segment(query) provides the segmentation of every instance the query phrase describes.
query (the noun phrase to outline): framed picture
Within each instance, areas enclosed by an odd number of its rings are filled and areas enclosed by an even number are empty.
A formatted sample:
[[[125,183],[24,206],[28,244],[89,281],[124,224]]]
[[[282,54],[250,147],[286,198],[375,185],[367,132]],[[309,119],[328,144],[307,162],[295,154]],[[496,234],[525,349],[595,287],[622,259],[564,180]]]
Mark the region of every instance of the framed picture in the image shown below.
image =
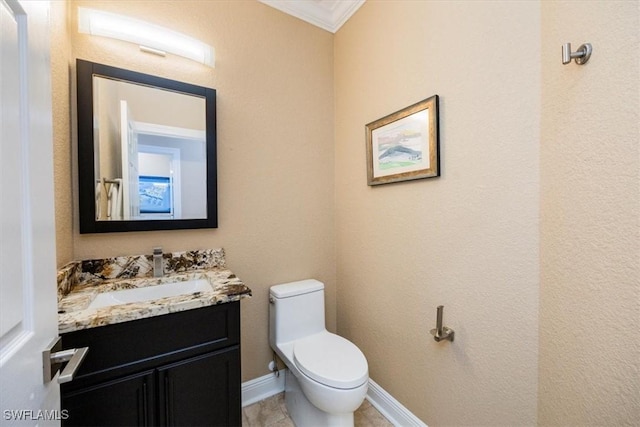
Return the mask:
[[[439,153],[438,105],[439,101],[438,94],[370,123],[366,125],[367,168],[368,182],[370,186],[395,182],[435,177],[440,176]]]
[[[172,191],[170,177],[150,176],[141,176],[139,178],[139,205],[141,214],[172,214],[172,208],[173,204],[171,195]]]

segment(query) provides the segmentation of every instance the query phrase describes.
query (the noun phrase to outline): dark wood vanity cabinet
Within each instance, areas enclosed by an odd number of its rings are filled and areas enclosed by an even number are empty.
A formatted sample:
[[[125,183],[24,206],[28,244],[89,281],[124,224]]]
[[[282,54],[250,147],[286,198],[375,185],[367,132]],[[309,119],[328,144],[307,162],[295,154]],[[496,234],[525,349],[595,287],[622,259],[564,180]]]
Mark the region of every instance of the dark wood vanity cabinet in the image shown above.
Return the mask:
[[[79,426],[103,425],[108,426],[147,426],[155,424],[155,396],[154,388],[155,380],[153,371],[146,371],[141,373],[100,383],[70,392],[62,392],[62,408],[67,411],[68,418],[62,421],[62,425]]]
[[[158,370],[159,395],[162,408],[159,412],[159,425],[175,426],[220,425],[240,426],[240,385],[238,380],[238,386],[234,398],[231,393],[232,387],[231,382],[234,378],[234,374],[239,375],[239,362],[240,356],[237,350],[211,353],[191,359],[166,366]],[[238,407],[238,418],[231,417],[229,408],[231,404]]]
[[[214,306],[67,333],[62,336],[63,348],[89,347],[89,351],[75,379],[61,386],[62,408],[67,411],[68,419],[62,421],[63,426],[239,426],[241,422],[240,335],[240,312],[239,301]]]

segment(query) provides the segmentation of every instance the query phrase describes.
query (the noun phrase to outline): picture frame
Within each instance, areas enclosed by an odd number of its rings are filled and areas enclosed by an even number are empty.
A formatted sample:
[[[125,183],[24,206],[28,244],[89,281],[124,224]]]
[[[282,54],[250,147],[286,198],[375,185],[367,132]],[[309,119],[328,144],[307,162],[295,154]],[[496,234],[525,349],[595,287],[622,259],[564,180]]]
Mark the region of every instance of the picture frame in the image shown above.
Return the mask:
[[[366,134],[367,174],[369,186],[412,180],[436,177],[440,176],[439,135],[439,95],[434,95],[430,97],[370,123],[365,126]]]

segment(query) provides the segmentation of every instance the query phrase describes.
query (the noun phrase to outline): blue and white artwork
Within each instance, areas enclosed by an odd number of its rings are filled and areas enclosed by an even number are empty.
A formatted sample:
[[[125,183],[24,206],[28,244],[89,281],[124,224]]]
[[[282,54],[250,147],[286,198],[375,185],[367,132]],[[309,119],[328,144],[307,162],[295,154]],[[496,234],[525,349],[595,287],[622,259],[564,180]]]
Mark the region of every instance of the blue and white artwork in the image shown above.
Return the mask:
[[[429,109],[425,109],[374,130],[372,134],[373,164],[374,176],[378,177],[430,168],[430,163],[428,141],[429,131],[428,127],[429,119]]]
[[[170,177],[149,176],[139,176],[139,190],[140,214],[150,213],[159,214],[172,214],[171,181]]]

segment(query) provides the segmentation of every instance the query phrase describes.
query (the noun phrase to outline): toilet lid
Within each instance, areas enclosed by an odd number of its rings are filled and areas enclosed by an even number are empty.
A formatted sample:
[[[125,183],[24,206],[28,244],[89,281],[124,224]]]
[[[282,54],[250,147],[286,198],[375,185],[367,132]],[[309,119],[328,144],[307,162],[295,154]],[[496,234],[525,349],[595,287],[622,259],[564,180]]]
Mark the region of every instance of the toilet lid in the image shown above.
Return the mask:
[[[368,365],[365,357],[358,347],[344,338],[328,332],[323,332],[295,341],[294,346],[294,364],[306,375],[318,382],[331,387],[343,389],[349,389],[359,387],[368,380]]]

